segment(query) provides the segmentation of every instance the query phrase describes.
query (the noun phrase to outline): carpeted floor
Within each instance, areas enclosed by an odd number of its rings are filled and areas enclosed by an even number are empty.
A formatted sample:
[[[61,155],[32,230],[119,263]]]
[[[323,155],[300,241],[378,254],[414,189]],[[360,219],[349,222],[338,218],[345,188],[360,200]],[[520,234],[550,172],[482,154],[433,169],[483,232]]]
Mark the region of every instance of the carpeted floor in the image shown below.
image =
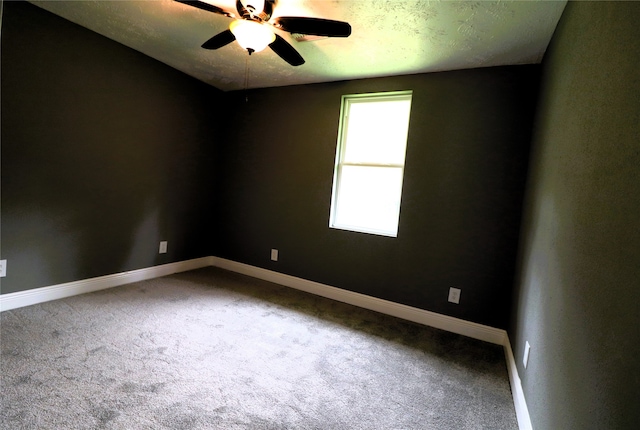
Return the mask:
[[[1,429],[256,429],[518,429],[502,347],[404,321],[215,268],[207,268],[1,313]]]

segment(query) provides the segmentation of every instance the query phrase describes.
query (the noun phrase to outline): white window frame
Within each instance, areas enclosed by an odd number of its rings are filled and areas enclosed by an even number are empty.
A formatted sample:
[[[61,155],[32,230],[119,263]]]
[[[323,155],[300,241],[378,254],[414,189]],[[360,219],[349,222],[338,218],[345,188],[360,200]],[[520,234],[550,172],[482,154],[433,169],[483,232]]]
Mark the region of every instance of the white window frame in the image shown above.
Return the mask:
[[[411,104],[412,100],[412,90],[400,91],[374,93],[343,95],[341,102],[341,109],[337,148],[334,169],[334,174],[330,215],[329,224],[330,228],[359,232],[391,237],[397,237],[399,225],[400,208],[402,196],[402,188],[404,176],[404,166],[406,162],[406,145],[402,164],[366,163],[348,163],[343,161],[347,144],[348,113],[352,102],[362,102],[364,98],[372,102],[378,101],[401,100],[408,100]],[[336,215],[339,198],[341,172],[343,166],[353,166],[374,167],[383,169],[387,168],[400,169],[401,174],[396,227],[394,231],[377,229],[355,225],[343,225],[336,222]]]

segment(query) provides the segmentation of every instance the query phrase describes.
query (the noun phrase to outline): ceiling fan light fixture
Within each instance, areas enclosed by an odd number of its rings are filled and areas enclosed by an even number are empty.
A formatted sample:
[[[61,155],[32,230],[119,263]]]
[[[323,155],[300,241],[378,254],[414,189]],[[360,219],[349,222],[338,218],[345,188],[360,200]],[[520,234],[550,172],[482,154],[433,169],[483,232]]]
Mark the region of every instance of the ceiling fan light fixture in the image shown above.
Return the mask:
[[[250,52],[258,52],[264,49],[276,39],[276,36],[270,28],[263,24],[258,22],[246,20],[236,20],[231,23],[229,28],[242,48]]]

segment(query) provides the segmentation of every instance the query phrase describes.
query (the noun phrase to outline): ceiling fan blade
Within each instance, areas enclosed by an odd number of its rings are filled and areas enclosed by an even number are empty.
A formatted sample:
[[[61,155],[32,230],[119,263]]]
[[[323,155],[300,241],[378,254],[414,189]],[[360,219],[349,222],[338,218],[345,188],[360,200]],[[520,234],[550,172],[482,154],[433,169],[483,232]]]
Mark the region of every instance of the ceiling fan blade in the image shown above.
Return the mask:
[[[174,0],[174,1],[207,11],[223,15],[229,17],[234,17],[233,13],[228,12],[221,8],[202,1],[182,0]]]
[[[236,9],[240,17],[244,18],[249,15],[249,12],[245,7],[241,0],[236,0]]]
[[[267,21],[271,18],[273,12],[273,8],[275,3],[275,0],[265,0],[264,2],[264,6],[263,11],[260,15],[261,19],[266,22]]]
[[[202,48],[209,49],[213,50],[218,49],[236,40],[236,38],[229,28],[228,30],[222,32],[214,36],[210,39],[205,42],[202,46]]]
[[[305,60],[301,56],[287,41],[280,36],[276,34],[276,39],[269,46],[273,51],[288,63],[293,66],[298,66],[304,64]]]
[[[333,37],[348,37],[351,33],[351,26],[346,22],[318,18],[300,17],[279,17],[274,19],[273,25],[278,28],[291,33]]]

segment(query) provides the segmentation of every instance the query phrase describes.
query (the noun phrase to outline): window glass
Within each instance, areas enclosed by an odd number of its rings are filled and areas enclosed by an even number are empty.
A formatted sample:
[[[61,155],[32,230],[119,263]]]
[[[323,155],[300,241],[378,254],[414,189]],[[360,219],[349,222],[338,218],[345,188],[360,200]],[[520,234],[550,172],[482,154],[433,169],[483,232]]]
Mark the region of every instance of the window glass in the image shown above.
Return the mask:
[[[369,101],[365,99],[354,102],[349,102],[349,107],[345,142],[345,152],[342,162],[390,164],[404,164],[410,105],[410,100],[389,100]]]

